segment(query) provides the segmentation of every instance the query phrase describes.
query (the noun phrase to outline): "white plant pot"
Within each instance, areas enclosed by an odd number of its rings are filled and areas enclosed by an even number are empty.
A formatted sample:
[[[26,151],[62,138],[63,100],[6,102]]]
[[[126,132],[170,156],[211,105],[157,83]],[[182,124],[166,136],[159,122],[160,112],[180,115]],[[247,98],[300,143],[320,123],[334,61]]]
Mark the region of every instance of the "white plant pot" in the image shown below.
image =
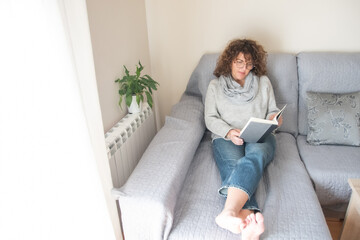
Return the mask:
[[[142,103],[141,100],[139,106],[136,101],[136,95],[135,95],[133,96],[132,97],[132,101],[130,107],[128,107],[128,112],[131,113],[139,113],[141,111],[141,107]]]

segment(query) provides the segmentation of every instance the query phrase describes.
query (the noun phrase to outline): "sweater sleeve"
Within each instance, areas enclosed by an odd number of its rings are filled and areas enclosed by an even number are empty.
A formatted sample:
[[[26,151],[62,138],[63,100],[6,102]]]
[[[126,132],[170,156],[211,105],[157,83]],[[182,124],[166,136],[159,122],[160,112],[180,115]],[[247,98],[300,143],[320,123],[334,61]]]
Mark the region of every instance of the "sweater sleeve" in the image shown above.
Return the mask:
[[[266,77],[268,81],[268,97],[269,95],[268,103],[268,107],[267,112],[266,119],[270,119],[269,118],[271,115],[280,111],[281,110],[277,107],[274,93],[272,85],[269,79]]]
[[[212,83],[210,83],[208,88],[205,100],[205,122],[206,126],[211,132],[224,138],[225,138],[227,134],[232,128],[232,127],[223,120],[220,115],[217,109],[216,96],[215,90],[216,92],[215,86],[212,81]]]

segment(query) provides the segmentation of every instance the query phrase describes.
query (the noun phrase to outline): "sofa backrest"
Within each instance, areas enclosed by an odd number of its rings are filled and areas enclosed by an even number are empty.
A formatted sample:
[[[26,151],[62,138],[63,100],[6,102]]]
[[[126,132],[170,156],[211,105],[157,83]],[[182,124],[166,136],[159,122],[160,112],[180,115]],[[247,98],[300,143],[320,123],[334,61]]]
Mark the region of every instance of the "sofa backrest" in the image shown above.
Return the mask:
[[[267,62],[268,76],[272,83],[278,107],[280,108],[286,104],[287,106],[283,116],[284,116],[284,122],[279,131],[288,132],[296,136],[298,132],[298,128],[297,124],[298,118],[298,83],[296,59],[295,55],[283,53],[269,53]],[[220,53],[203,55],[191,76],[186,91],[187,94],[201,96],[203,101],[205,100],[206,92],[210,81],[216,78],[213,74],[219,54]]]
[[[307,115],[308,117],[306,99],[306,92],[310,91],[312,92],[335,93],[348,93],[360,91],[360,53],[315,53],[306,52],[297,54],[297,58],[299,81],[299,134],[303,135],[307,135],[308,130]]]
[[[271,82],[273,87],[277,105],[281,109],[286,103],[287,105],[283,115],[283,125],[279,129],[279,131],[287,132],[293,134],[295,137],[298,133],[297,123],[298,115],[298,80],[296,60],[296,56],[291,54],[283,53],[269,53],[267,63],[268,76]]]
[[[187,94],[201,96],[202,98],[203,104],[205,101],[206,91],[211,80],[216,78],[213,74],[219,55],[218,53],[214,54],[204,54],[201,58],[198,64],[193,72],[187,85],[186,91],[185,91]]]

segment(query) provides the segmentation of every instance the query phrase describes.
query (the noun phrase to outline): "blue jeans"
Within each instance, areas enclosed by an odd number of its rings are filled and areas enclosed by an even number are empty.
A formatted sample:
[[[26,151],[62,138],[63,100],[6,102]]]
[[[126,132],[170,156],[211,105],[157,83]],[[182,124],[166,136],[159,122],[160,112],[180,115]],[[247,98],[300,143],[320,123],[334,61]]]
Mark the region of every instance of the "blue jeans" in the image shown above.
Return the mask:
[[[213,147],[214,157],[221,176],[222,184],[221,188],[219,190],[220,195],[227,197],[227,192],[229,187],[234,187],[242,190],[250,197],[242,209],[246,209],[260,211],[254,196],[256,189],[266,167],[272,160],[275,152],[276,142],[274,135],[270,134],[263,143],[245,143],[242,145],[235,145],[230,140],[226,140],[222,138],[213,139]]]

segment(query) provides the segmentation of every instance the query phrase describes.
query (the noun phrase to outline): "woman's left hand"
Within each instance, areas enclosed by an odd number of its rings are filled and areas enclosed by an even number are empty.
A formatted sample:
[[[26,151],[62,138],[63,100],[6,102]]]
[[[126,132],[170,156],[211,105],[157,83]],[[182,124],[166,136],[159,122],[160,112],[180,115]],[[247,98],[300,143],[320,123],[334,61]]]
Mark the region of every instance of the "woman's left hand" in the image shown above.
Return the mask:
[[[283,121],[283,117],[281,115],[278,121],[278,126],[280,127],[281,126]],[[273,117],[275,117],[277,113],[270,115],[269,119],[271,120],[275,118]]]

